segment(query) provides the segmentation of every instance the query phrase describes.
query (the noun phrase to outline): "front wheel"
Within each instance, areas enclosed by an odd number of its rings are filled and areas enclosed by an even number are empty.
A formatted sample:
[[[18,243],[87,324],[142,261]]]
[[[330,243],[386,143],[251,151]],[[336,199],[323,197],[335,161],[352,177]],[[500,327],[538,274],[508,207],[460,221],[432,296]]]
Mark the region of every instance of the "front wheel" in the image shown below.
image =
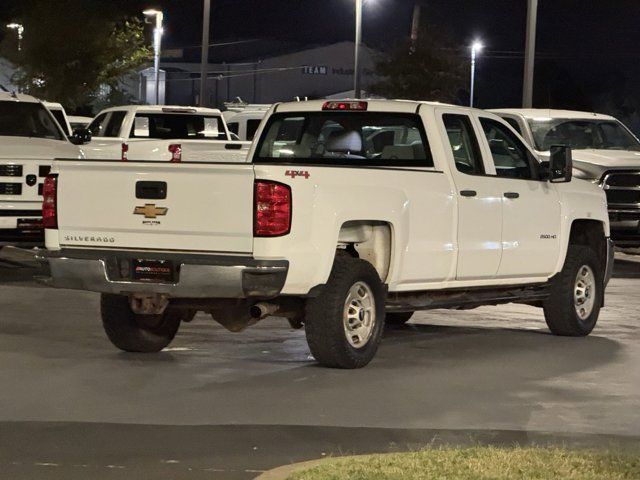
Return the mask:
[[[322,293],[317,297],[309,299],[306,305],[305,324],[306,336],[311,352],[316,360],[323,366],[334,368],[352,369],[364,367],[373,359],[380,343],[384,325],[384,288],[377,272],[370,263],[359,259],[338,255],[335,260],[329,280]]]
[[[591,333],[597,322],[602,304],[604,290],[603,268],[595,251],[588,247],[579,245],[570,245],[562,272],[556,276],[552,282],[550,295],[544,304],[544,312],[547,325],[553,334],[563,336],[585,336]]]
[[[101,313],[104,330],[114,346],[126,352],[149,353],[159,352],[170,344],[177,332],[182,321],[189,321],[192,312],[185,310],[174,310],[169,307],[162,315],[144,315],[136,314],[131,310],[128,297],[119,295],[103,294],[101,298]]]

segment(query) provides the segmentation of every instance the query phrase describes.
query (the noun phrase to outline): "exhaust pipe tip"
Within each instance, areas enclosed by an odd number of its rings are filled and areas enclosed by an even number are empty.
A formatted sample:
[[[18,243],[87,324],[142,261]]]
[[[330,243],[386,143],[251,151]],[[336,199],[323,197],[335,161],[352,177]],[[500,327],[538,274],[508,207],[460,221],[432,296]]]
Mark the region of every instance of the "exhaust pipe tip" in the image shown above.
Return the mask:
[[[257,320],[261,320],[267,317],[276,313],[279,309],[278,305],[260,302],[256,304],[249,308],[249,314],[253,319]]]

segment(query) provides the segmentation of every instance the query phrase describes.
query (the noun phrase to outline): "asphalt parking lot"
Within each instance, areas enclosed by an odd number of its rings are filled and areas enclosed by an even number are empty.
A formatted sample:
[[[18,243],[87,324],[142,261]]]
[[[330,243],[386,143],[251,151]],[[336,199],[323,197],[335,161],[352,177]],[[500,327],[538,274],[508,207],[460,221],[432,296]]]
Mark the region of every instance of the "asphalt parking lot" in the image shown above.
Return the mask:
[[[557,443],[592,446],[639,446],[640,438],[640,256],[620,255],[609,291],[608,304],[593,335],[583,339],[552,337],[547,331],[540,310],[524,306],[487,307],[471,311],[435,311],[418,314],[409,326],[387,329],[380,352],[369,367],[358,371],[341,371],[318,368],[310,357],[302,331],[292,331],[284,320],[271,319],[240,334],[229,333],[200,313],[193,323],[184,325],[171,347],[159,355],[127,355],[114,349],[103,334],[98,312],[98,295],[37,287],[30,279],[36,271],[0,262],[0,478],[253,478],[265,469],[292,462],[343,454],[401,450],[431,443]]]

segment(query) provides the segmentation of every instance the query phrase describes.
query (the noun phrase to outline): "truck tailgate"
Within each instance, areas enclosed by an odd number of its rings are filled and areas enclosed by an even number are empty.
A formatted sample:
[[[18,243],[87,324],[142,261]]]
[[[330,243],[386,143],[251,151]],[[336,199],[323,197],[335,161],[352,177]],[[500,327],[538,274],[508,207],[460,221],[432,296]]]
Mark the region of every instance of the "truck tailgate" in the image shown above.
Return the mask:
[[[170,146],[179,146],[181,159],[182,162],[214,162],[237,163],[246,163],[251,142],[208,140],[144,140],[134,139],[128,141],[128,148],[127,157],[129,161],[147,161],[152,160],[169,162],[172,158],[172,154],[169,149]]]
[[[121,162],[78,162],[64,161],[58,163],[58,214],[59,238],[61,246],[131,249],[245,253],[253,252],[253,194],[254,174],[252,165],[172,164]]]

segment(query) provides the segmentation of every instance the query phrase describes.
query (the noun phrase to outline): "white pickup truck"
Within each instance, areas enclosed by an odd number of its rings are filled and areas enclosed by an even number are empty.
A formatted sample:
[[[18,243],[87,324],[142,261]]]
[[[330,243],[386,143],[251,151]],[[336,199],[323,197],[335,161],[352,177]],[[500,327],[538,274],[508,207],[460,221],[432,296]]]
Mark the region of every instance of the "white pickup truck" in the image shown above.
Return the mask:
[[[78,147],[70,143],[51,113],[39,100],[27,95],[0,92],[0,246],[11,245],[26,247],[43,245],[44,239],[41,218],[43,183],[55,158],[81,158],[81,153]]]
[[[107,109],[98,114],[87,128],[77,130],[74,134],[77,144],[82,144],[88,160],[166,161],[170,162],[193,161],[215,161],[245,162],[250,142],[232,141],[225,121],[220,110],[206,108],[167,106],[121,106]]]
[[[317,361],[328,367],[353,368],[365,366],[375,355],[385,323],[404,323],[418,310],[446,308],[464,309],[511,302],[541,306],[553,334],[583,337],[592,331],[598,318],[612,266],[612,250],[604,191],[589,182],[571,179],[571,152],[565,147],[555,147],[549,164],[539,163],[533,152],[500,117],[482,111],[424,101],[304,101],[273,106],[261,127],[246,163],[213,163],[176,164],[60,161],[47,179],[44,205],[51,286],[100,292],[102,320],[108,337],[120,350],[140,352],[158,351],[170,344],[181,322],[191,320],[194,311],[204,311],[230,330],[237,331],[268,316],[286,317],[296,327],[304,326],[311,351]]]
[[[548,157],[551,145],[560,144],[569,145],[573,149],[574,169],[574,176],[590,181],[603,188],[607,195],[611,225],[611,237],[618,246],[636,247],[640,246],[640,142],[625,125],[615,118],[607,115],[585,112],[542,109],[504,109],[492,111],[511,124],[542,157]]]

